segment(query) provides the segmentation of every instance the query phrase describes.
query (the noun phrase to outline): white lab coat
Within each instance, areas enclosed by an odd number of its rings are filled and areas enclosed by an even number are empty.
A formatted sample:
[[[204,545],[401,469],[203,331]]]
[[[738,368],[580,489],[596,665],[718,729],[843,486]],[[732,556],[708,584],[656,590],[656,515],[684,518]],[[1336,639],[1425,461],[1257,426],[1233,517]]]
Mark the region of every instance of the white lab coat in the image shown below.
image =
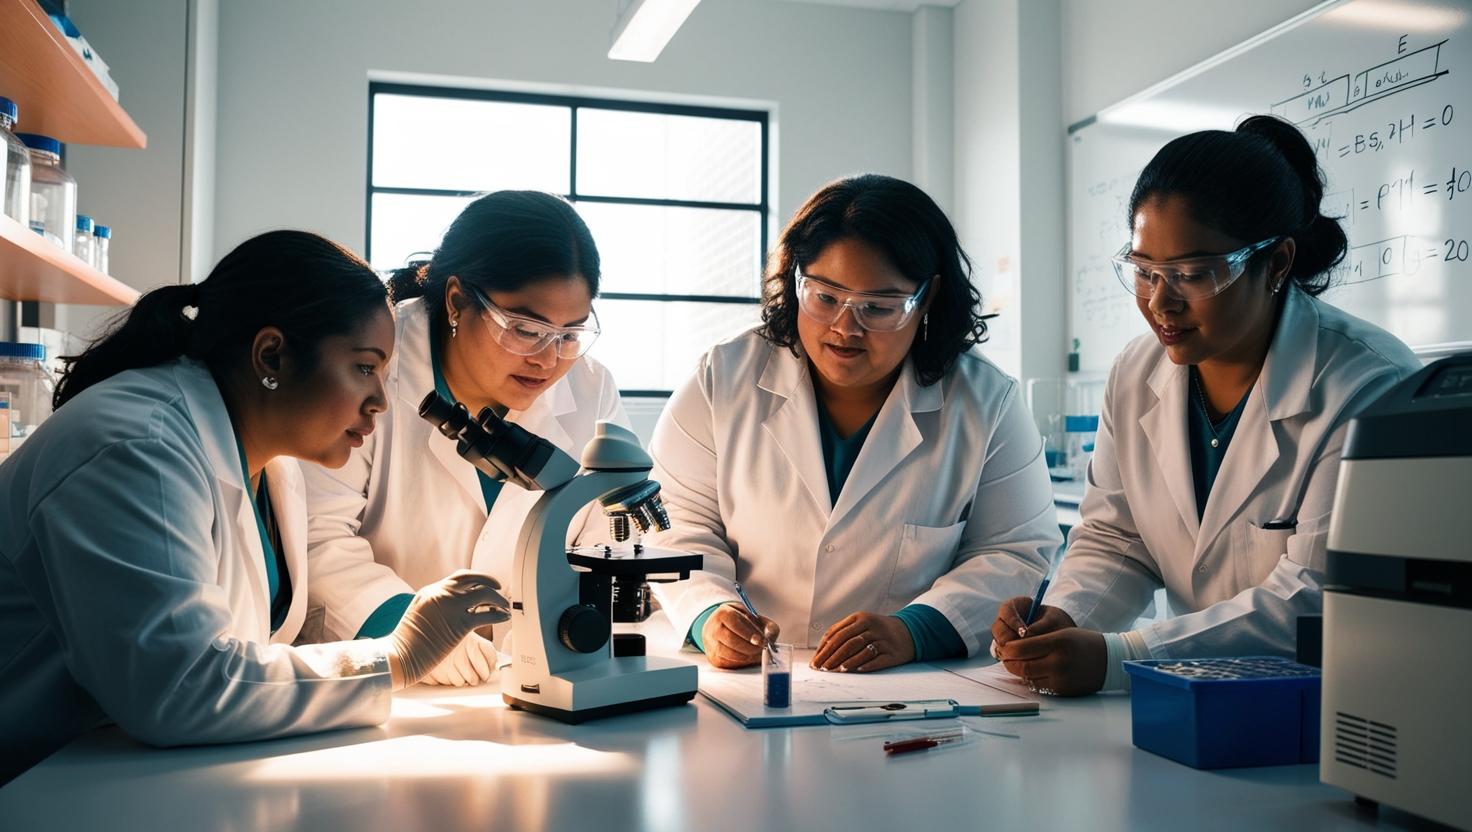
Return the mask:
[[[1266,654],[1293,655],[1297,616],[1320,612],[1330,512],[1348,420],[1368,403],[1421,366],[1409,349],[1393,336],[1291,286],[1264,365],[1245,406],[1199,522],[1192,476],[1187,421],[1189,367],[1173,365],[1153,335],[1136,338],[1118,357],[1108,378],[1098,436],[1081,507],[1082,523],[1071,531],[1067,551],[1045,601],[1068,612],[1080,626],[1110,633],[1130,628],[1162,585],[1174,617],[1144,626],[1141,635],[1155,658]],[[1296,527],[1278,530],[1266,525],[1296,520]]]
[[[293,460],[277,459],[265,469],[293,592],[288,616],[273,635],[263,550],[229,415],[213,378],[201,363],[182,359],[119,374],[90,388],[55,413],[0,469],[0,782],[84,730],[112,720],[137,739],[160,746],[244,740],[384,722],[389,714],[391,684],[386,653],[377,642],[291,647],[307,606],[306,511],[299,470]]]
[[[782,626],[781,640],[814,647],[830,625],[858,610],[888,614],[914,602],[931,606],[947,617],[973,655],[990,642],[987,634],[1001,600],[1034,591],[1061,542],[1040,436],[1020,397],[1017,383],[980,355],[963,354],[944,380],[922,387],[907,363],[878,415],[835,505],[830,499],[819,435],[816,400],[806,361],[750,332],[715,347],[703,358],[693,378],[675,393],[657,426],[651,450],[674,528],[650,538],[651,544],[703,553],[705,568],[686,582],[657,585],[654,590],[678,632],[686,632],[699,614],[713,604],[736,599],[732,579],[739,579],[759,611]]]
[[[324,608],[326,638],[352,639],[375,609],[396,594],[411,593],[460,569],[471,569],[498,577],[507,593],[516,592],[510,581],[518,533],[530,509],[542,494],[506,484],[488,515],[475,468],[456,453],[455,444],[416,413],[420,402],[434,387],[427,308],[421,298],[400,303],[397,310],[396,350],[387,370],[386,390],[391,406],[365,444],[353,452],[347,465],[335,471],[304,463],[310,519],[308,542],[312,573],[312,606]],[[600,419],[629,425],[612,374],[594,359],[585,356],[526,411],[511,411],[505,417],[578,459]],[[568,543],[602,543],[609,539],[605,516],[590,503],[569,528]]]

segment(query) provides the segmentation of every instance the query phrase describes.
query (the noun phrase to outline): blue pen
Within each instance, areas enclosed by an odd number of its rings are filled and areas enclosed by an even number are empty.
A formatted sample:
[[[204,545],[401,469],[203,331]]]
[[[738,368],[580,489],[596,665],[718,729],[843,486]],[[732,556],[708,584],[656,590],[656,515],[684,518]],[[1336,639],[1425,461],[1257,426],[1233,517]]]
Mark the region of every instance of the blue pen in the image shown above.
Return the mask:
[[[1019,636],[1025,636],[1026,630],[1033,622],[1050,582],[1050,577],[1045,575],[1038,587],[1035,594],[1030,607],[1023,619],[1023,625],[1019,630]]]
[[[752,616],[758,627],[761,627],[761,617],[742,587],[739,582],[734,582],[735,590],[748,613]],[[763,637],[766,643],[769,648],[773,646],[771,640],[767,638],[763,628]]]

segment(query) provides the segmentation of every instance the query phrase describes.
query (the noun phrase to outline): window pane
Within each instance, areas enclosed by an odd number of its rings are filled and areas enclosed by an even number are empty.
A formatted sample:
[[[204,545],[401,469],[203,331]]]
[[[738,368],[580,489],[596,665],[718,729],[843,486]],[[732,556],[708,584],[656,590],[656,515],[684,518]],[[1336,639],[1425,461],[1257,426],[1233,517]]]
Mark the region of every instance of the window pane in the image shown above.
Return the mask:
[[[581,202],[577,209],[590,227],[599,248],[603,271],[602,292],[616,292],[759,297],[761,272],[760,229],[761,216],[758,212],[633,205],[617,205]]]
[[[594,195],[748,203],[760,203],[761,131],[759,123],[752,121],[591,109],[578,110],[578,193]]]
[[[406,258],[413,253],[433,251],[438,245],[445,231],[458,214],[472,201],[474,197],[451,197],[384,194],[372,195],[372,221],[370,236],[371,265],[378,270],[396,269],[404,265]]]
[[[402,187],[478,191],[509,189],[536,189],[566,194],[570,189],[571,108],[561,106],[380,94],[374,100],[373,149],[373,185],[380,187]]]
[[[620,389],[672,390],[684,383],[694,370],[699,359],[712,346],[757,324],[760,318],[760,305],[754,304],[635,301],[604,299],[594,302],[603,332],[590,353],[610,368]]]

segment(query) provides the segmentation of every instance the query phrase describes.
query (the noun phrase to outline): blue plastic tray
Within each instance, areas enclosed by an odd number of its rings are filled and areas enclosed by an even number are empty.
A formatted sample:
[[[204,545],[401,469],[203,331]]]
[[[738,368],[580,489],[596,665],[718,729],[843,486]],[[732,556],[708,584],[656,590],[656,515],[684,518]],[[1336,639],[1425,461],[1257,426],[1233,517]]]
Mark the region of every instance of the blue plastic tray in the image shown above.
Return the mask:
[[[1126,661],[1125,670],[1132,678],[1133,741],[1137,747],[1200,769],[1314,763],[1318,761],[1321,669],[1274,656],[1180,660]]]

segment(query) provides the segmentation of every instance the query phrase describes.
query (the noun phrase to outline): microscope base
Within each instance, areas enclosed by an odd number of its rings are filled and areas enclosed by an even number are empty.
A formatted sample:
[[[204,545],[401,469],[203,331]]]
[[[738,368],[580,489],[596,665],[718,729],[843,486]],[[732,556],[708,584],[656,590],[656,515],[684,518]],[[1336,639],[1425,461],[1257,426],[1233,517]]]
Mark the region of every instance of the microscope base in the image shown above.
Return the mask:
[[[523,710],[569,724],[578,724],[588,721],[664,707],[685,705],[695,697],[695,691],[687,692],[575,711],[571,711],[554,708],[515,698],[507,694],[503,694],[503,699],[512,709]]]
[[[647,656],[608,657],[595,665],[546,676],[515,672],[514,666],[502,679],[503,700],[510,706],[573,724],[595,719],[654,708],[683,705],[693,699],[698,687],[698,669],[692,664],[675,658]]]

